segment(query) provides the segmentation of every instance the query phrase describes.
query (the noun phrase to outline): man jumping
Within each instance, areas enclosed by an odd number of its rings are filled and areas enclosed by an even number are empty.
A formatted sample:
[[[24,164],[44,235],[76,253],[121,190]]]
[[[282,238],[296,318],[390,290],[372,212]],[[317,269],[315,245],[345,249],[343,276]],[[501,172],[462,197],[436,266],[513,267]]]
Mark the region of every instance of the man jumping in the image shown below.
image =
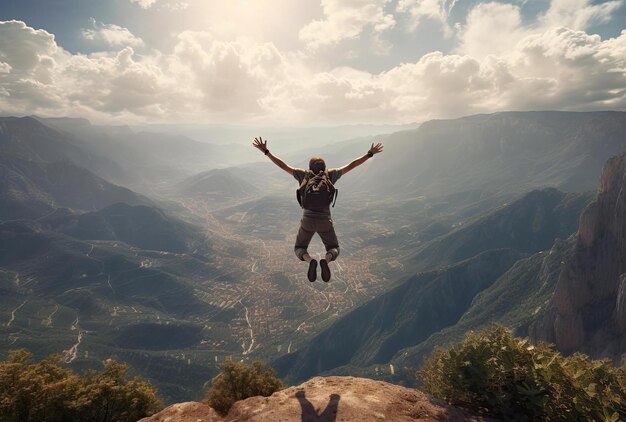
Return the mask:
[[[324,160],[318,156],[310,159],[308,170],[293,168],[277,157],[271,154],[267,146],[267,142],[260,137],[254,139],[253,146],[261,151],[266,155],[279,167],[294,177],[300,185],[297,192],[298,200],[304,210],[294,248],[296,256],[301,260],[309,263],[308,276],[309,281],[314,282],[317,278],[317,261],[308,254],[307,249],[314,234],[318,233],[326,249],[325,258],[320,260],[322,281],[328,282],[331,277],[330,269],[327,263],[336,259],[339,253],[339,246],[330,212],[330,206],[336,196],[337,192],[334,186],[341,176],[360,165],[375,155],[383,151],[382,143],[373,144],[366,154],[356,159],[343,167],[335,169],[327,169]]]

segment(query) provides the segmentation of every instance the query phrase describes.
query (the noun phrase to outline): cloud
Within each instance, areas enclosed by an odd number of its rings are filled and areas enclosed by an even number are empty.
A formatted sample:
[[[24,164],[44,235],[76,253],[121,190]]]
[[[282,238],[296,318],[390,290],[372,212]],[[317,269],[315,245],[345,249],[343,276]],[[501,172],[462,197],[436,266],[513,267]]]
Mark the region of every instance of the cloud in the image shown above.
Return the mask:
[[[522,27],[522,16],[518,6],[493,2],[480,4],[473,8],[468,15],[466,21],[460,32],[460,43],[456,51],[479,58],[483,58],[490,54],[499,55],[506,53],[522,39],[530,33],[530,29]]]
[[[223,42],[214,39],[209,33],[186,31],[179,35],[173,54],[167,58],[169,69],[178,75],[178,79],[186,81],[180,88],[203,109],[224,117],[230,114],[236,114],[244,118],[264,113],[258,102],[274,86],[289,78],[289,65],[281,53],[270,43],[263,44],[245,43],[241,41],[233,42]]]
[[[0,90],[3,94],[0,98],[0,109],[6,112],[44,110],[56,107],[62,104],[62,100],[57,93],[54,87],[55,79],[55,71],[59,50],[52,35],[43,30],[36,30],[19,21],[0,22],[0,57],[3,61],[3,70],[0,74]]]
[[[349,121],[403,122],[506,110],[556,109],[571,110],[626,109],[626,30],[617,38],[602,41],[598,36],[563,28],[553,28],[543,33],[531,35],[522,39],[506,57],[490,56],[482,60],[466,54],[429,53],[414,63],[404,63],[378,75],[341,68],[308,78],[291,80],[261,102],[266,106],[279,111],[284,116],[295,116],[300,119],[310,116],[328,121],[339,116]]]
[[[130,0],[131,3],[138,4],[140,8],[145,9],[149,9],[153,7],[159,1],[159,6],[158,10],[173,11],[179,11],[187,9],[191,5],[186,1],[181,1],[169,0],[165,2],[158,0]]]
[[[126,28],[113,24],[98,23],[94,18],[91,18],[92,28],[90,29],[82,29],[81,32],[82,37],[87,40],[104,44],[110,47],[128,46],[135,47],[139,47],[145,45],[142,39],[134,35]]]
[[[593,24],[604,23],[611,19],[613,13],[624,5],[624,0],[613,0],[598,4],[592,4],[592,0],[552,0],[549,8],[545,15],[540,18],[541,27],[546,28],[557,26],[562,26],[574,29],[584,30]]]
[[[131,3],[135,3],[139,5],[141,8],[146,9],[147,9],[153,6],[157,1],[158,0],[130,0]]]
[[[414,30],[423,20],[428,19],[436,21],[440,23],[444,32],[444,35],[448,37],[452,35],[453,31],[448,22],[449,15],[458,0],[400,0],[397,5],[397,11],[402,12],[409,13],[411,18],[410,23],[411,30]]]
[[[375,35],[379,35],[395,25],[395,20],[392,14],[385,14],[384,7],[391,0],[322,0],[324,19],[312,21],[300,30],[299,37],[311,49],[315,49],[321,46],[336,44],[343,40],[358,37],[366,28],[370,28]]]
[[[80,115],[101,121],[139,121],[143,120],[176,121],[235,121],[267,115],[267,111],[260,106],[261,99],[297,71],[273,45],[238,42],[224,42],[216,40],[208,33],[187,31],[179,34],[173,50],[169,54],[157,53],[138,56],[130,46],[116,52],[103,52],[87,55],[70,53],[57,46],[53,35],[43,30],[34,30],[22,22],[0,23],[0,55],[5,61],[1,68],[9,73],[0,72],[0,108],[4,113],[52,115]]]
[[[130,123],[144,121],[177,122],[223,122],[279,124],[360,123],[364,122],[397,123],[504,110],[554,109],[571,110],[626,109],[626,30],[616,37],[605,39],[580,29],[548,24],[558,9],[556,1],[533,23],[524,25],[517,7],[509,4],[489,3],[475,6],[460,32],[458,48],[451,53],[431,52],[414,61],[396,65],[377,73],[343,67],[310,66],[316,57],[314,53],[280,51],[273,43],[258,42],[251,38],[226,41],[209,32],[185,31],[177,35],[168,51],[144,50],[138,55],[132,46],[125,45],[117,51],[106,51],[90,54],[72,54],[57,44],[53,34],[32,28],[19,21],[0,22],[0,109],[3,113],[82,116],[101,122]],[[581,9],[590,18],[571,25],[590,25],[591,20],[608,19],[610,13],[585,2]]]
[[[188,9],[190,5],[188,2],[170,2],[162,5],[161,8],[162,9],[169,11],[180,11]]]
[[[506,57],[490,56],[482,60],[469,55],[444,55],[440,53],[432,53],[421,58],[417,63],[401,66],[385,74],[386,85],[398,93],[396,104],[398,111],[423,113],[432,116],[454,116],[479,112],[489,112],[501,110],[561,109],[570,110],[588,110],[626,107],[626,76],[624,72],[626,39],[626,32],[616,39],[602,41],[598,36],[563,28],[554,28],[543,33],[529,36],[519,41]]]
[[[493,2],[479,4],[470,10],[465,25],[461,26],[459,32],[459,46],[456,51],[482,58],[490,54],[499,55],[505,54],[521,40],[534,34],[540,34],[558,27],[564,27],[575,30],[587,30],[591,25],[606,22],[611,19],[613,13],[625,4],[623,0],[615,0],[596,5],[590,0],[552,0],[546,12],[538,17],[535,22],[524,26],[520,7],[516,5]]]

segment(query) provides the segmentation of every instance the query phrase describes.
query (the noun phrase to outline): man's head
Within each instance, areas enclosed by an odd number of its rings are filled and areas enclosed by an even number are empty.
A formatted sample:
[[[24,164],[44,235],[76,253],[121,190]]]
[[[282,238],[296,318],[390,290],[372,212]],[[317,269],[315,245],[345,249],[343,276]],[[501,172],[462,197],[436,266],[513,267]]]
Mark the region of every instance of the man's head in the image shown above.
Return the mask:
[[[309,168],[312,172],[316,174],[326,169],[326,167],[325,163],[323,159],[319,157],[313,157],[312,159],[311,157],[309,164]]]

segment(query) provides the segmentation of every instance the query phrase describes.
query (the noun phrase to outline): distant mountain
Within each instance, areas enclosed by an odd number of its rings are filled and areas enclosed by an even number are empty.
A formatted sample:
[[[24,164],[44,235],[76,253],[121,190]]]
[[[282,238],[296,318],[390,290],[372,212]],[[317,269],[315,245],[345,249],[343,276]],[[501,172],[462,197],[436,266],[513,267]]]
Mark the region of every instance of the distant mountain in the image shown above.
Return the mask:
[[[0,333],[6,340],[1,351],[25,346],[40,356],[51,352],[62,353],[76,368],[86,368],[111,355],[129,362],[135,370],[155,380],[168,399],[192,398],[217,371],[215,363],[227,356],[266,358],[298,348],[277,361],[282,372],[296,378],[322,371],[384,371],[395,378],[418,364],[425,353],[473,328],[499,320],[522,332],[532,327],[548,336],[560,317],[546,320],[561,268],[575,246],[575,238],[567,238],[576,228],[577,215],[591,197],[583,192],[594,188],[600,163],[615,150],[625,148],[626,113],[502,113],[426,123],[420,128],[382,137],[386,151],[342,178],[338,185],[340,196],[333,214],[342,233],[346,266],[337,268],[337,284],[303,285],[297,261],[283,261],[289,252],[284,236],[291,236],[299,214],[294,195],[295,181],[247,144],[234,146],[204,144],[181,135],[140,132],[125,126],[97,126],[80,119],[7,119],[0,135],[0,306]],[[322,155],[333,168],[365,153],[372,136],[340,142],[316,142],[312,133],[304,144],[274,151],[292,165],[305,166],[310,154]],[[609,336],[608,331],[593,331],[598,320],[615,330],[618,318],[592,314],[604,305],[616,315],[606,297],[564,315],[582,323],[589,336]],[[294,285],[315,306],[276,307],[277,296],[267,300],[254,292],[273,292],[276,286],[283,302],[292,305]],[[155,207],[153,201],[113,183],[121,184],[168,201],[177,216],[199,224],[193,227]],[[277,325],[263,317],[280,311],[286,316]],[[545,186],[561,187],[575,193],[563,193]],[[372,277],[380,276],[381,284],[371,286]],[[232,168],[238,160],[254,164]],[[201,223],[213,238],[206,241]],[[589,254],[603,255],[602,245]],[[338,298],[348,305],[337,309]],[[305,341],[316,338],[322,346]],[[354,308],[368,299],[365,308]],[[348,307],[354,312],[343,319]]]
[[[389,362],[405,348],[416,348],[420,357],[424,357],[422,350],[432,351],[432,347],[419,347],[420,343],[430,344],[427,339],[442,330],[459,325],[474,308],[474,303],[488,291],[494,288],[514,264],[528,255],[551,247],[557,238],[565,238],[575,231],[580,212],[593,196],[589,193],[566,194],[555,189],[546,189],[531,192],[518,200],[484,213],[449,233],[425,243],[409,260],[411,268],[436,270],[420,273],[411,277],[389,292],[374,299],[343,317],[308,343],[304,349],[278,359],[275,365],[281,373],[298,380],[327,371],[341,371],[340,367],[361,368]],[[501,291],[499,295],[491,298],[493,303],[500,303],[509,295]],[[402,368],[408,360],[413,363],[416,358],[409,357],[396,364]],[[492,316],[503,314],[489,307]]]
[[[202,124],[154,124],[132,127],[138,131],[156,132],[176,134],[181,134],[200,141],[216,144],[243,144],[248,146],[254,138],[259,136],[269,140],[271,144],[281,156],[299,150],[319,146],[325,148],[340,141],[359,137],[370,136],[416,128],[420,124],[413,123],[401,125],[372,125],[362,124],[356,125],[305,127],[266,127]]]
[[[388,362],[399,349],[419,343],[443,328],[455,324],[467,309],[476,295],[489,286],[517,261],[525,255],[513,250],[500,249],[489,251],[444,270],[422,273],[412,277],[397,287],[349,313],[310,341],[306,347],[275,361],[274,365],[280,375],[294,381],[304,380],[315,374],[323,373],[345,365],[362,366]]]
[[[415,368],[420,366],[425,358],[437,347],[459,342],[468,331],[481,329],[493,323],[497,323],[513,329],[521,336],[528,336],[528,327],[545,313],[546,306],[553,294],[564,260],[573,252],[575,234],[565,240],[557,240],[549,250],[539,252],[517,262],[491,285],[477,295],[470,306],[456,324],[434,333],[424,341],[414,346],[397,350],[390,363],[399,368]],[[399,373],[397,377],[406,380],[409,374]]]
[[[609,159],[603,170],[597,198],[582,211],[578,231],[567,239],[556,241],[549,251],[541,252],[517,263],[490,287],[480,294],[467,312],[455,326],[436,334],[417,348],[400,351],[392,362],[398,365],[416,365],[435,346],[459,340],[467,330],[481,328],[492,322],[498,322],[516,330],[519,335],[529,336],[536,341],[543,340],[554,343],[560,351],[567,354],[580,351],[595,358],[608,357],[619,363],[626,352],[626,326],[624,322],[624,274],[626,270],[626,252],[622,249],[625,242],[626,200],[622,193],[626,188],[626,153]]]
[[[503,248],[510,248],[522,252],[531,253],[550,248],[556,238],[565,238],[575,232],[578,224],[578,217],[581,211],[593,198],[593,193],[567,194],[551,188],[530,192],[519,199],[480,216],[461,225],[451,232],[432,241],[419,248],[412,258],[413,263],[420,269],[429,269],[443,265],[448,265],[471,257],[484,250]]]
[[[412,197],[421,195],[436,196],[458,192],[475,191],[481,195],[515,196],[533,189],[551,186],[566,191],[586,191],[595,189],[603,163],[610,157],[626,149],[626,112],[568,112],[540,111],[536,112],[506,112],[465,117],[451,120],[435,120],[423,123],[418,129],[394,133],[382,140],[385,145],[385,151],[341,182],[345,190],[373,192],[377,195],[390,194]],[[357,153],[365,153],[360,145]]]
[[[57,212],[40,220],[40,225],[54,231],[59,231],[72,237],[84,240],[119,240],[140,248],[145,249],[183,253],[199,248],[204,249],[205,238],[198,233],[198,228],[167,215],[157,208],[142,205],[132,206],[125,203],[117,203],[96,211],[79,214],[73,214],[65,212]]]
[[[519,335],[529,336],[536,341],[544,340],[554,343],[561,352],[568,354],[579,351],[596,358],[609,357],[619,364],[626,350],[626,332],[624,300],[624,274],[626,270],[624,245],[626,241],[625,220],[626,201],[622,193],[626,186],[626,153],[608,160],[603,170],[597,198],[582,211],[578,231],[565,240],[556,240],[550,250],[540,252],[518,262],[489,287],[477,295],[471,306],[455,325],[442,330],[418,345],[398,350],[390,362],[397,367],[416,367],[436,347],[460,340],[466,331],[479,329],[495,322],[514,329]]]
[[[172,178],[179,180],[189,173],[180,168],[185,165],[190,166],[197,165],[197,160],[208,162],[207,158],[213,154],[214,147],[208,144],[202,144],[184,137],[160,134],[136,133],[126,126],[98,126],[82,119],[44,119],[38,118],[43,124],[60,133],[66,138],[74,139],[82,150],[88,151],[92,154],[105,157],[109,160],[116,163],[124,169],[123,177],[113,178],[111,180],[134,187],[141,186],[149,190],[150,184],[157,184]]]
[[[44,162],[73,161],[88,161],[91,157],[78,147],[64,140],[59,133],[44,125],[34,118],[30,117],[9,117],[0,119],[0,153],[4,155],[12,155],[26,160]]]
[[[26,160],[10,156],[0,155],[0,219],[4,220],[38,218],[58,207],[63,207],[87,210],[96,210],[115,203],[122,202],[132,205],[152,205],[150,200],[125,188],[111,184],[87,170],[70,162],[42,162]]]
[[[7,340],[0,345],[0,353],[23,346],[40,358],[51,353],[61,354],[64,361],[80,369],[97,366],[104,359],[115,356],[131,364],[135,370],[158,384],[164,397],[191,397],[217,372],[214,367],[180,360],[171,350],[194,347],[204,340],[209,329],[202,322],[220,310],[210,303],[212,280],[229,283],[242,272],[235,267],[226,275],[216,268],[211,242],[200,228],[164,213],[151,199],[105,180],[102,175],[118,180],[128,180],[133,168],[124,161],[119,164],[112,158],[116,154],[101,154],[92,144],[70,133],[29,118],[0,118],[0,296],[0,335]],[[233,350],[241,346],[223,329],[224,323],[217,322],[212,326],[221,331],[219,337],[222,345]],[[64,125],[87,126],[88,121],[64,121]],[[201,376],[198,380],[192,379],[191,374]],[[123,136],[121,127],[116,133]]]
[[[235,169],[214,169],[190,177],[181,182],[175,187],[175,191],[186,196],[196,196],[200,195],[206,199],[219,200],[238,198],[242,198],[258,192],[258,190],[247,180],[248,178],[245,172],[240,173]]]
[[[214,167],[232,165],[252,161],[258,157],[258,151],[247,145],[216,145],[205,142],[199,142],[181,134],[162,132],[152,129],[136,131],[126,126],[107,126],[93,125],[82,119],[38,119],[43,123],[77,140],[82,148],[116,163],[125,169],[126,179],[118,181],[147,190],[155,190],[155,185],[170,185],[178,182],[192,174]]]
[[[87,148],[82,145],[80,140],[70,134],[62,132],[46,125],[34,117],[7,117],[0,119],[0,156],[15,157],[23,160],[47,163],[69,162],[80,167],[87,168],[104,179],[120,181],[128,178],[127,170],[119,165],[116,161]]]

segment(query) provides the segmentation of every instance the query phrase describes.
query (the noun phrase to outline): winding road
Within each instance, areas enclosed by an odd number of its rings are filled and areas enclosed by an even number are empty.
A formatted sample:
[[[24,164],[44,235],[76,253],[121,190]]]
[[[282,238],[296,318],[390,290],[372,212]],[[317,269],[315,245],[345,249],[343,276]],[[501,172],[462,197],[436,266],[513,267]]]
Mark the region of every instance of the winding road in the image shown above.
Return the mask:
[[[7,322],[6,326],[9,328],[15,319],[15,315],[17,311],[25,305],[28,301],[28,299],[27,299],[20,305],[11,312],[11,317],[9,321]]]
[[[247,307],[239,300],[239,303],[244,307],[245,311],[245,318],[249,328],[250,336],[250,344],[248,348],[246,350],[245,345],[245,339],[242,343],[243,353],[243,355],[246,355],[252,352],[254,346],[255,340],[253,331],[252,326],[249,319],[249,312]]]

